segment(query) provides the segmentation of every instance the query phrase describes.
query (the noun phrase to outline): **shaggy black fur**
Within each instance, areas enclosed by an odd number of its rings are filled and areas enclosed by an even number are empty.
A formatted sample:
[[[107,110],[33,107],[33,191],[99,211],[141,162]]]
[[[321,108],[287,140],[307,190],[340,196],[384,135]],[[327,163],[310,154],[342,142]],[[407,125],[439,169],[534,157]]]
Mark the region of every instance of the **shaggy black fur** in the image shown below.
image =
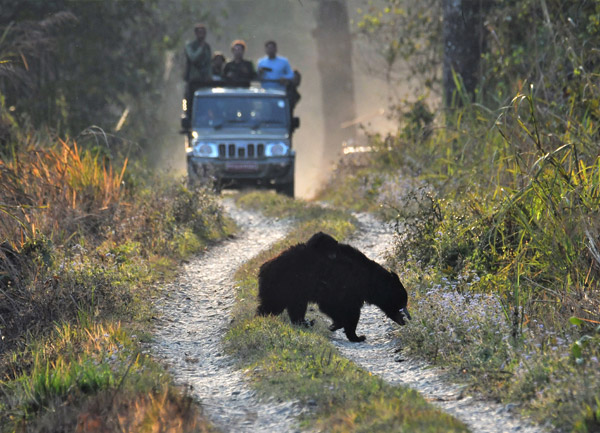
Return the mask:
[[[356,249],[348,245],[339,243],[329,235],[319,232],[311,237],[307,242],[293,246],[262,265],[259,272],[259,306],[257,311],[258,315],[280,315],[286,308],[292,322],[298,324],[304,323],[307,306],[310,301],[316,303],[321,311],[333,319],[333,324],[329,327],[332,331],[343,328],[348,339],[353,342],[365,341],[365,337],[355,335],[362,305],[366,302],[377,306],[390,318],[401,325],[405,325],[404,318],[411,319],[406,307],[408,294],[396,274],[388,271]]]

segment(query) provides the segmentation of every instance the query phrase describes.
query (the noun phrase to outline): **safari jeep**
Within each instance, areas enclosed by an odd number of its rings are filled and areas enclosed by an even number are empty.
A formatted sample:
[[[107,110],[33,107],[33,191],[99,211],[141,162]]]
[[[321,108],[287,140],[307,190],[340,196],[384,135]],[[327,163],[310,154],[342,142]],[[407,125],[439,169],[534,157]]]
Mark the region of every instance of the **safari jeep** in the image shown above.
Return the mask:
[[[195,91],[187,135],[187,171],[190,182],[212,180],[217,190],[224,188],[239,188],[245,186],[254,186],[274,189],[278,192],[294,197],[294,187],[295,152],[292,148],[292,133],[299,125],[299,119],[291,116],[289,102],[284,91],[251,87],[243,88],[211,87]]]

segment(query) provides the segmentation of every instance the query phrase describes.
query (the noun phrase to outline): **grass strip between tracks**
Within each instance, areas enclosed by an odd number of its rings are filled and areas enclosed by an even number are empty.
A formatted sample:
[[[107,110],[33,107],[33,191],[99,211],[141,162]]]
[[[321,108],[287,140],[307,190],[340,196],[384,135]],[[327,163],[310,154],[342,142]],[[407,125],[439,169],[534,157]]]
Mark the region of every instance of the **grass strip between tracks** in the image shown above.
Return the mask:
[[[356,221],[349,213],[332,210],[267,193],[249,193],[238,197],[237,202],[240,206],[263,211],[267,216],[295,218],[296,224],[287,237],[244,264],[235,274],[238,301],[234,310],[234,319],[226,337],[227,350],[238,359],[242,368],[246,368],[254,384],[262,394],[284,399],[297,399],[312,410],[302,421],[303,427],[316,427],[321,430],[337,432],[389,432],[394,431],[451,432],[468,431],[461,422],[433,407],[417,393],[407,388],[388,385],[383,380],[360,368],[339,354],[336,348],[329,341],[326,321],[316,313],[308,313],[316,319],[316,325],[310,329],[292,326],[286,315],[275,317],[256,317],[257,273],[262,263],[292,245],[304,241],[317,231],[324,231],[339,239],[347,239],[356,229]]]

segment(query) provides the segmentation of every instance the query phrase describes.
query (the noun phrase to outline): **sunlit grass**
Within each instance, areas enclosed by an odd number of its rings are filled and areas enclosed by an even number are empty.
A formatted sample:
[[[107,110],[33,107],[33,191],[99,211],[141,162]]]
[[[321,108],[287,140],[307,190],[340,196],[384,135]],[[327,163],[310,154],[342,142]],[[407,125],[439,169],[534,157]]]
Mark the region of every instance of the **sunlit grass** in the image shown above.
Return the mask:
[[[2,431],[18,431],[26,426],[31,432],[43,427],[54,430],[82,428],[92,431],[129,426],[136,429],[145,426],[169,425],[182,431],[210,431],[205,422],[201,420],[199,410],[170,384],[169,376],[146,355],[142,354],[134,336],[118,323],[93,323],[84,318],[80,323],[57,325],[50,338],[35,341],[15,357],[9,367],[15,374],[12,380],[0,381],[0,390],[4,396],[0,401]],[[23,361],[31,363],[29,367],[23,368]]]

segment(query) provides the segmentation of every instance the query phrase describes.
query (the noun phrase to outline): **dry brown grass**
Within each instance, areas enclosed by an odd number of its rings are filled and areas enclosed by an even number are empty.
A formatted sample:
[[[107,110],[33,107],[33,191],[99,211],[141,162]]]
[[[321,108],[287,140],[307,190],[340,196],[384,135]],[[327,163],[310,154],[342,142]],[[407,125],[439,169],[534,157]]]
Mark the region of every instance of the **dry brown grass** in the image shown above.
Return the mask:
[[[114,172],[112,165],[87,152],[82,154],[75,142],[71,143],[60,140],[58,146],[47,148],[32,147],[18,154],[10,161],[0,161],[0,211],[8,217],[0,219],[0,238],[8,239],[12,246],[22,246],[28,238],[34,237],[38,232],[52,235],[52,239],[58,240],[71,235],[79,230],[93,230],[110,218],[115,208],[120,203],[123,193],[122,182],[127,160],[118,172]]]
[[[201,416],[201,411],[192,398],[184,394],[176,394],[168,389],[157,393],[140,394],[132,398],[128,396],[117,396],[110,405],[104,400],[113,396],[102,396],[91,402],[86,409],[78,414],[76,432],[100,433],[117,431],[124,432],[173,433],[184,433],[191,432],[202,433],[215,431]]]
[[[224,236],[229,228],[215,197],[205,190],[190,191],[181,183],[154,173],[147,175],[142,167],[128,168],[126,160],[115,169],[112,162],[96,153],[81,150],[76,143],[59,140],[52,144],[24,145],[8,159],[0,160],[0,418],[0,431],[183,432],[205,432],[214,431],[203,418],[201,409],[190,396],[173,387],[166,372],[146,357],[141,357],[137,338],[129,339],[128,334],[145,334],[152,311],[150,303],[152,284],[176,268],[178,260],[202,249],[210,242]],[[127,332],[121,329],[118,320],[128,321]],[[134,359],[136,372],[128,370]]]
[[[46,432],[69,431],[80,433],[110,433],[114,432],[129,433],[209,433],[218,431],[204,418],[202,408],[186,393],[176,388],[167,387],[155,392],[133,394],[129,392],[118,394],[113,390],[101,392],[83,401],[73,401],[61,402],[35,420],[18,424],[17,431],[24,432]]]

